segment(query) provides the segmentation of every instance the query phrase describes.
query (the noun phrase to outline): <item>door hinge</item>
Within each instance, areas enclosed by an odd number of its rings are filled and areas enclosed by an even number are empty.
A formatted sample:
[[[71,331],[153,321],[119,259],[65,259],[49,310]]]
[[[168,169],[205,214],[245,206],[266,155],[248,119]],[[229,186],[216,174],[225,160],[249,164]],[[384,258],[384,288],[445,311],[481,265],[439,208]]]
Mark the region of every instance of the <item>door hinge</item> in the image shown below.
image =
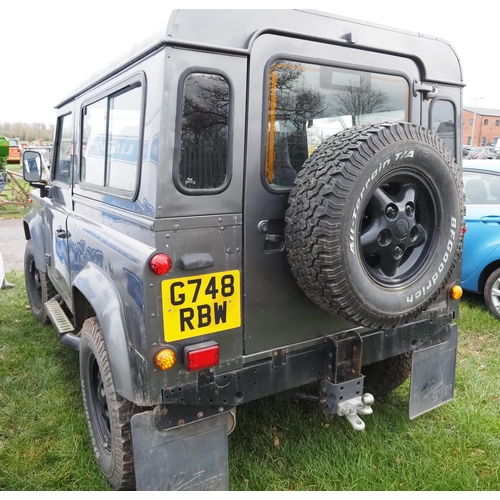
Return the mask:
[[[419,92],[423,93],[426,100],[430,100],[436,97],[439,93],[439,88],[436,86],[428,84],[424,84],[414,79],[413,86],[413,93],[416,98]]]

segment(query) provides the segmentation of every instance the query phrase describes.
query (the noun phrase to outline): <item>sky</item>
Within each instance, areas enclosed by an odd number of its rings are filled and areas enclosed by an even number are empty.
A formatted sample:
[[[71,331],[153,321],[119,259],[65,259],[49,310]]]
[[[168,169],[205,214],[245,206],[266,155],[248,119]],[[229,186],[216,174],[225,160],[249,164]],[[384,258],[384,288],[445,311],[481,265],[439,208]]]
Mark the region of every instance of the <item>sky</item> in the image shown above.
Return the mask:
[[[138,42],[167,25],[171,9],[180,6],[166,0],[141,0],[137,2],[122,0],[90,0],[74,3],[57,0],[19,0],[2,9],[2,21],[0,27],[0,56],[6,56],[6,63],[0,64],[0,122],[55,123],[55,106],[82,82]],[[464,106],[500,109],[500,1],[478,0],[466,3],[447,0],[436,0],[425,2],[385,0],[311,1],[298,3],[291,1],[255,2],[240,1],[237,8],[309,8],[444,39],[454,47],[461,61],[466,85],[464,92]],[[191,2],[186,0],[180,5],[184,8],[206,8],[207,2]],[[232,6],[218,0],[209,3],[210,7],[221,8]]]

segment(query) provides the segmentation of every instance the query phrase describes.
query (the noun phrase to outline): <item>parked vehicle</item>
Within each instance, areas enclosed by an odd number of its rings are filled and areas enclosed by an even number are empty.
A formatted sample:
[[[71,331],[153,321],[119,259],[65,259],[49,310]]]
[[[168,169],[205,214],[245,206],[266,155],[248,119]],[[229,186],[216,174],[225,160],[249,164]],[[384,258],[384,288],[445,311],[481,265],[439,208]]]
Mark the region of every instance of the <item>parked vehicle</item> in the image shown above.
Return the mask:
[[[466,225],[467,229],[464,240],[462,279],[462,286],[464,290],[484,295],[485,304],[490,312],[500,320],[500,160],[490,160],[486,161],[474,160],[464,160],[463,172],[466,198]]]
[[[494,149],[495,148],[489,147],[478,147],[474,148],[471,148],[465,159],[496,159],[497,154]]]
[[[19,164],[21,163],[22,151],[22,150],[19,138],[10,138],[9,141],[9,154],[7,162],[11,164],[15,164],[13,163]]]
[[[409,417],[414,418],[453,399],[458,329],[460,266],[464,207],[460,147],[462,72],[455,50],[441,40],[316,12],[277,10],[214,10],[175,11],[157,41],[109,69],[58,104],[54,154],[49,183],[41,182],[42,160],[39,151],[24,152],[23,175],[34,187],[32,209],[23,221],[27,240],[25,256],[26,287],[32,313],[42,323],[52,322],[64,343],[79,350],[84,406],[96,459],[113,487],[149,490],[228,488],[227,435],[235,425],[235,407],[255,399],[293,390],[295,397],[312,398],[297,388],[316,382],[318,405],[331,415],[344,416],[356,431],[366,427],[360,416],[371,414],[373,399],[394,390],[410,376]]]

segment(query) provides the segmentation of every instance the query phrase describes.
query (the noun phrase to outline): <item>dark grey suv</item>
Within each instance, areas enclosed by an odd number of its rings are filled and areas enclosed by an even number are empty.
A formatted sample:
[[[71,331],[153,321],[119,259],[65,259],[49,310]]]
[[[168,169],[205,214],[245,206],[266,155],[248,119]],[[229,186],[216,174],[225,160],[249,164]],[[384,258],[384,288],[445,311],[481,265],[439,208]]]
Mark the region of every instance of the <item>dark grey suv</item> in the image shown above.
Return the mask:
[[[26,285],[33,315],[43,323],[53,322],[63,342],[79,350],[83,400],[96,459],[113,487],[149,490],[228,488],[227,435],[234,427],[236,406],[269,395],[293,390],[296,397],[305,384],[317,384],[316,402],[328,413],[345,417],[359,431],[374,399],[389,392],[410,377],[410,419],[453,399],[460,286],[460,266],[464,209],[459,138],[462,115],[462,73],[455,51],[442,40],[315,12],[263,10],[176,10],[158,39],[83,85],[56,106],[58,116],[50,181],[42,181],[40,153],[31,150],[23,155],[24,176],[35,187],[32,209],[24,220]]]

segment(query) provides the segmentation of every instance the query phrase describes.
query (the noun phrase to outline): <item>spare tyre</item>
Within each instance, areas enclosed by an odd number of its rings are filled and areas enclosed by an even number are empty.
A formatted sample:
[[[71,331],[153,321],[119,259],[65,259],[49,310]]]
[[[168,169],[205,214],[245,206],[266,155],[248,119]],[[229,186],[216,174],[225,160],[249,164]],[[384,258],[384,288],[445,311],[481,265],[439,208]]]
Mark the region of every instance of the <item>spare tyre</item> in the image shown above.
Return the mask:
[[[332,136],[314,151],[298,174],[289,198],[285,231],[287,255],[292,272],[301,288],[312,301],[327,311],[339,314],[363,326],[391,328],[402,324],[424,311],[447,283],[453,270],[458,264],[461,251],[464,204],[461,174],[452,154],[439,137],[426,128],[408,123],[385,123],[352,128]]]

